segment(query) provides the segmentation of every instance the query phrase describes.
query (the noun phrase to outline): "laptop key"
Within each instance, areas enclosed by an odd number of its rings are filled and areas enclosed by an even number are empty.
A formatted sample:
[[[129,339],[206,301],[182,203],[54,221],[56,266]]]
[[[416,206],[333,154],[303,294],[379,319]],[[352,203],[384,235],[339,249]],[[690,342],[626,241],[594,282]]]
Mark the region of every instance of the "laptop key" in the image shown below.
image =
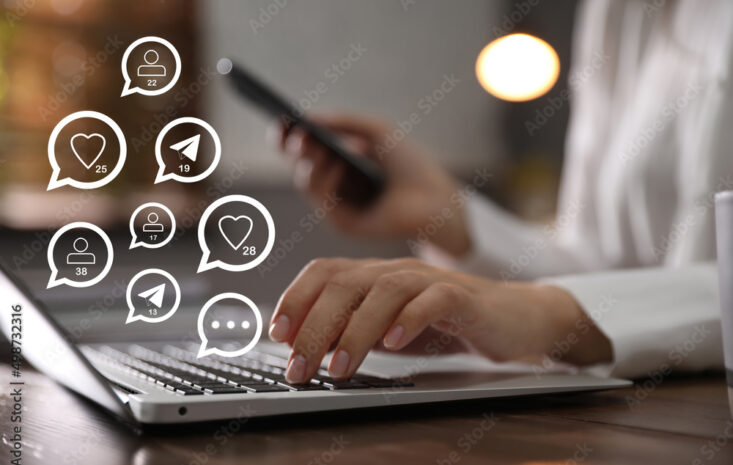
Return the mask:
[[[249,391],[238,387],[228,386],[210,386],[204,388],[204,392],[208,394],[215,394],[236,393],[245,393]]]
[[[241,376],[248,377],[253,379],[262,380],[269,383],[275,383],[278,377],[279,376],[269,372],[261,369],[249,367],[243,365],[232,363],[228,363],[226,364],[237,370],[237,371]]]
[[[321,383],[324,387],[335,390],[348,389],[364,389],[372,387],[370,385],[362,383],[354,382],[350,380],[337,381],[322,381]]]
[[[228,361],[226,362],[220,362],[235,369],[244,376],[250,377],[258,381],[262,380],[268,383],[274,384],[279,381],[284,381],[284,377],[280,368],[276,367],[268,367],[260,363],[257,363],[257,367],[252,366],[253,364],[234,361]],[[204,365],[201,369],[212,370],[212,368]]]
[[[153,362],[146,362],[160,369],[169,373],[175,377],[192,381],[199,381],[214,380],[214,375],[208,375],[198,372],[189,371],[184,369],[173,367],[163,363]]]
[[[356,382],[366,384],[372,387],[410,387],[414,386],[414,383],[407,381],[401,381],[398,379],[391,379],[368,375],[363,375],[357,374],[350,379],[352,382]]]
[[[295,391],[305,391],[330,390],[327,388],[319,385],[313,384],[291,384],[279,382],[277,384],[290,390]]]
[[[203,390],[207,388],[234,388],[238,387],[233,385],[216,381],[201,383],[196,383],[192,385],[193,388]]]
[[[234,385],[238,385],[250,383],[257,381],[248,373],[236,373],[216,368],[209,367],[205,365],[194,365],[201,369],[213,374],[220,381]]]
[[[184,395],[203,395],[204,392],[185,385],[180,383],[176,383],[172,384],[166,384],[165,389],[171,390],[177,394]]]
[[[173,390],[187,388],[187,386],[179,382],[175,381],[166,381],[165,384],[165,388],[171,390]]]
[[[243,388],[249,391],[254,393],[275,392],[289,392],[290,389],[280,386],[272,384],[249,384],[239,385]]]
[[[201,390],[199,390],[189,386],[184,385],[177,388],[176,392],[183,395],[202,395],[205,393]]]
[[[154,384],[163,385],[170,381],[170,379],[163,375],[158,374],[129,364],[123,364],[128,367],[138,376]]]
[[[317,375],[311,381],[311,383],[318,384],[333,390],[338,389],[363,389],[370,388],[373,387],[366,383],[353,378],[345,380],[335,380],[329,376]]]

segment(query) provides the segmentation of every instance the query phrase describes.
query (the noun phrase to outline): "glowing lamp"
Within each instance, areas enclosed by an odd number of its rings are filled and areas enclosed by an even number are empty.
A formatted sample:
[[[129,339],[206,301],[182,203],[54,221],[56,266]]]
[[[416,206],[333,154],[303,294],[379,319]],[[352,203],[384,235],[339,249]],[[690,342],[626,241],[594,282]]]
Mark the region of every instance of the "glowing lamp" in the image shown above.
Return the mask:
[[[501,37],[488,44],[479,54],[476,64],[476,74],[479,82],[485,90],[496,97],[504,100],[517,102],[530,100],[540,97],[550,90],[556,82],[560,71],[560,64],[558,56],[553,47],[543,40],[528,34],[518,33]]]

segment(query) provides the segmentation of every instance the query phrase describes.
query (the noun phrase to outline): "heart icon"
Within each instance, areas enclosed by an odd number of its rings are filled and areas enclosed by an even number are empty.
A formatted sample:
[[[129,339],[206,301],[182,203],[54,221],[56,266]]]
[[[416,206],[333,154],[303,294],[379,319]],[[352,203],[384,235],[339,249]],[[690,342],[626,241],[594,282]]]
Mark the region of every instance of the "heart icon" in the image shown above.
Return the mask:
[[[106,139],[101,135],[97,133],[90,134],[78,133],[71,138],[70,143],[73,152],[79,161],[83,164],[86,169],[90,169],[102,154],[106,145]],[[89,160],[88,164],[86,160]]]
[[[226,242],[235,250],[239,249],[249,236],[252,230],[253,223],[250,217],[242,215],[236,217],[229,215],[221,217],[218,223],[219,229]]]

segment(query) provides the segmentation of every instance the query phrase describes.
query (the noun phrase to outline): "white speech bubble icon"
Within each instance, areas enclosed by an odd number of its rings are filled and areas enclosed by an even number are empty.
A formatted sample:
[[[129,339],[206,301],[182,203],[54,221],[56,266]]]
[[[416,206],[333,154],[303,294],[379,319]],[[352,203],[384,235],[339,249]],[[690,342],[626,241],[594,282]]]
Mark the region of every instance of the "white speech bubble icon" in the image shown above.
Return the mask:
[[[143,321],[149,323],[159,323],[168,319],[175,313],[180,303],[181,297],[181,293],[179,285],[175,278],[167,271],[155,268],[151,268],[142,271],[136,274],[128,284],[126,294],[126,299],[129,311],[125,324],[131,323],[135,321]],[[139,313],[136,314],[136,309],[132,299],[133,288],[139,279],[148,275],[159,275],[166,279],[171,285],[175,293],[175,298],[173,304],[168,311],[160,316],[149,316]],[[151,288],[143,289],[136,295],[144,299],[149,306],[146,310],[150,311],[154,310],[157,312],[164,309],[163,302],[165,291],[165,282]]]
[[[212,203],[204,212],[199,222],[198,231],[198,235],[199,245],[202,251],[202,257],[198,268],[197,273],[213,269],[218,268],[228,271],[236,272],[249,270],[257,266],[265,260],[272,249],[275,239],[275,228],[273,219],[269,212],[263,204],[251,197],[243,195],[230,195],[221,198]],[[268,230],[267,241],[265,247],[255,259],[247,263],[237,265],[227,263],[217,259],[210,261],[211,252],[206,241],[205,233],[206,223],[214,211],[222,205],[235,202],[244,203],[255,207],[262,215],[266,222]]]
[[[171,241],[174,235],[176,228],[176,224],[175,217],[170,209],[166,206],[157,202],[149,202],[139,206],[132,214],[130,218],[129,226],[132,238],[129,248],[143,247],[153,249],[163,247]],[[164,211],[168,216],[170,220],[170,229],[166,238],[162,241],[158,243],[149,243],[139,240],[135,228],[135,220],[139,213],[147,208],[156,208]],[[156,233],[164,232],[163,226],[159,221],[158,214],[153,212],[146,218],[147,223],[143,225],[143,232]],[[149,231],[145,230],[147,226],[151,226]],[[156,216],[152,219],[151,214]]]
[[[208,123],[198,118],[192,117],[182,117],[168,123],[161,131],[156,139],[155,154],[159,169],[154,183],[156,184],[167,180],[174,180],[185,183],[192,183],[200,181],[210,175],[217,167],[221,157],[221,143],[218,135],[212,126]],[[167,133],[176,126],[188,123],[195,124],[201,127],[209,133],[213,139],[215,152],[214,157],[209,167],[201,173],[197,175],[188,177],[179,175],[175,171],[165,174],[166,167],[162,155],[163,141]],[[194,137],[186,148],[181,147],[180,153],[184,153],[192,148],[191,157],[196,157],[195,153],[198,149],[199,139]],[[189,142],[187,141],[175,141],[178,143]]]
[[[113,260],[113,250],[111,242],[106,233],[100,228],[92,223],[84,222],[75,222],[64,226],[57,231],[51,239],[48,246],[47,257],[51,273],[47,288],[50,288],[65,284],[72,287],[79,288],[89,287],[98,283],[107,275],[111,268]],[[97,276],[87,280],[74,280],[64,277],[57,279],[58,271],[54,258],[54,250],[59,238],[67,232],[74,229],[87,229],[96,233],[104,241],[107,251],[107,259],[105,265],[102,270]]]
[[[104,186],[113,180],[121,171],[125,163],[127,147],[124,135],[118,124],[107,115],[94,111],[86,110],[73,113],[63,118],[54,128],[50,136],[47,148],[49,161],[53,171],[47,189],[50,190],[67,185],[81,189],[93,189]],[[119,156],[116,164],[113,169],[109,171],[107,175],[97,181],[89,182],[79,181],[69,177],[61,177],[61,169],[56,159],[55,148],[58,137],[60,133],[69,123],[82,118],[90,118],[98,120],[109,126],[113,131],[118,139],[120,150]],[[73,137],[82,136],[88,138],[92,136],[102,137],[95,133],[90,136],[85,134],[77,134]],[[108,144],[104,141],[103,149]],[[97,157],[101,156],[103,148]]]
[[[199,314],[197,322],[197,328],[201,343],[197,358],[200,358],[209,355],[218,355],[224,357],[236,357],[244,355],[252,349],[259,341],[263,328],[262,317],[257,307],[252,300],[243,295],[229,292],[220,294],[212,298],[204,304]],[[204,317],[207,312],[214,304],[227,299],[238,300],[248,306],[255,315],[256,325],[255,335],[245,346],[235,351],[229,351],[216,347],[208,347],[209,340],[206,335],[204,327]]]
[[[180,55],[172,44],[168,40],[153,36],[148,36],[136,40],[127,48],[122,58],[121,65],[122,75],[125,81],[121,95],[121,97],[135,93],[137,93],[148,96],[152,96],[159,95],[164,93],[174,86],[181,74],[181,62]],[[173,55],[175,62],[175,69],[173,77],[166,85],[158,89],[153,90],[143,89],[137,86],[133,87],[131,81],[127,68],[127,62],[132,51],[140,45],[149,42],[161,44],[167,48]]]

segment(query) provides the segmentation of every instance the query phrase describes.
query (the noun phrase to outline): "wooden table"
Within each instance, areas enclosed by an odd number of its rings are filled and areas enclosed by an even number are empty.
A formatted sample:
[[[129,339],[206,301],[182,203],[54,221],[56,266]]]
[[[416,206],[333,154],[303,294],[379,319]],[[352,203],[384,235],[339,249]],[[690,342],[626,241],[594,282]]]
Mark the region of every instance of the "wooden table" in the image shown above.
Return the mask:
[[[256,464],[300,464],[304,465],[410,463],[433,464],[478,464],[507,463],[538,464],[733,464],[733,430],[723,378],[717,375],[692,378],[674,378],[618,391],[509,400],[480,401],[446,405],[408,407],[308,416],[216,423],[165,430],[153,430],[139,436],[102,411],[27,367],[23,375],[27,384],[23,407],[24,463],[118,465],[179,464],[183,465],[251,463]],[[3,441],[10,431],[9,409],[12,403],[5,388],[0,400]],[[0,382],[8,386],[10,370],[7,366],[0,366]]]

